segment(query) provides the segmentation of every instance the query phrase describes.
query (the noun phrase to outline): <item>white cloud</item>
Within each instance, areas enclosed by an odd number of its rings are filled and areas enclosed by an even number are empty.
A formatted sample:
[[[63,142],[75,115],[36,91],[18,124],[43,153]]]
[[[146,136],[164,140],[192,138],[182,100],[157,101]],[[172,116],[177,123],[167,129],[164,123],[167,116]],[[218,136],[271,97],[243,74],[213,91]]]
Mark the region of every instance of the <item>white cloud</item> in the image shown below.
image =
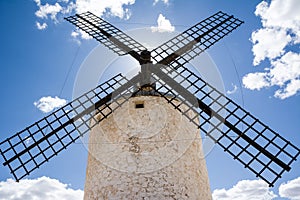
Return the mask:
[[[130,17],[131,13],[129,9],[124,7],[125,6],[133,5],[135,2],[135,0],[112,0],[108,1],[98,0],[77,0],[73,1],[65,0],[59,0],[52,4],[47,3],[44,5],[42,5],[40,0],[34,0],[39,9],[35,13],[36,16],[43,19],[47,19],[49,15],[56,23],[56,16],[59,14],[66,14],[70,13],[75,10],[78,13],[82,13],[88,11],[92,12],[98,16],[104,15],[105,13],[109,15],[118,17],[122,19],[127,19]],[[165,1],[167,0],[162,0]]]
[[[269,5],[266,1],[262,1],[256,8],[255,15],[260,16],[263,27],[257,31],[252,34],[252,41],[254,44],[253,48],[253,52],[255,57],[254,60],[258,63],[266,58],[273,59],[275,55],[283,51],[283,48],[287,46],[289,42],[298,43],[300,42],[300,15],[299,11],[300,9],[300,5],[298,0],[288,0],[284,1],[276,0],[272,0]],[[275,50],[271,49],[275,46]],[[261,48],[254,48],[258,46]],[[255,33],[261,33],[258,35]],[[271,57],[267,56],[271,55]]]
[[[153,32],[173,32],[175,29],[174,25],[173,27],[171,23],[168,19],[167,19],[161,14],[159,14],[157,21],[157,26],[152,26],[151,29]]]
[[[280,99],[284,99],[294,95],[297,94],[298,91],[300,91],[300,80],[296,79],[298,80],[294,79],[296,80],[291,80],[291,82],[287,84],[285,88],[284,89],[280,89],[275,92],[274,96],[280,98]]]
[[[274,96],[278,98],[283,99],[290,97],[296,94],[300,89],[300,52],[299,54],[291,52],[287,52],[281,57],[276,60],[271,61],[271,67],[264,70],[264,72],[260,72],[250,73],[244,76],[242,80],[245,87],[252,90],[259,90],[265,87],[276,86],[280,88],[275,91]]]
[[[39,30],[43,30],[47,28],[47,24],[45,22],[42,24],[39,23],[41,22],[36,22],[36,25]]]
[[[237,85],[233,84],[232,83],[233,89],[231,90],[227,90],[227,92],[226,93],[230,95],[236,93],[238,89]]]
[[[272,0],[270,4],[268,6],[268,2],[263,1],[259,4],[257,6],[255,13],[256,15],[261,17],[263,25],[263,27],[271,27],[289,30],[292,32],[297,33],[299,34],[300,24],[300,16],[299,12],[300,8],[300,5],[298,0],[285,0],[284,2],[279,0]]]
[[[76,9],[76,4],[72,2],[65,1],[61,0],[63,1],[61,2],[68,3],[65,7],[64,5],[63,8],[63,9],[61,13],[64,14],[68,14],[72,12],[72,11]]]
[[[133,5],[135,2],[135,0],[112,0],[108,1],[94,0],[77,0],[76,2],[69,10],[75,9],[77,13],[82,13],[88,11],[92,12],[94,14],[101,17],[105,14],[118,17],[122,19],[129,19],[131,15],[131,13],[129,9],[123,7],[126,6]],[[80,30],[76,30],[75,32],[79,33],[75,35],[73,31],[71,35],[76,39],[76,41],[80,43],[77,36],[81,35],[80,36],[80,38],[84,39],[86,39],[84,40],[93,38],[91,37],[86,33]],[[71,2],[69,5],[70,6]]]
[[[263,73],[257,72],[255,73],[250,73],[244,76],[242,80],[243,83],[245,87],[252,90],[256,89],[259,90],[264,87],[268,87],[270,85],[267,78],[266,73]]]
[[[279,29],[270,28],[267,28],[263,29],[259,29],[259,30],[252,33],[251,40],[253,44],[254,44],[252,49],[254,56],[253,65],[257,65],[266,58],[271,59],[273,59],[283,54],[284,53],[284,49],[289,42],[291,41],[291,37],[287,34],[285,30]]]
[[[51,19],[55,22],[57,22],[57,20],[56,15],[63,10],[63,9],[58,2],[53,5],[51,5],[47,3],[45,5],[41,5],[40,1],[36,1],[39,8],[35,13],[36,16],[42,19],[47,19],[49,15]]]
[[[269,190],[268,184],[266,183],[262,180],[241,180],[243,181],[239,181],[236,185],[229,189],[228,190],[224,189],[217,189],[213,191],[212,195],[214,200],[270,200],[278,196],[273,193],[273,192]]]
[[[57,180],[46,177],[41,177],[36,179],[28,179],[20,180],[18,183],[11,179],[7,179],[6,181],[0,181],[0,200],[19,200],[24,199],[45,200],[51,200],[55,199],[66,200],[83,200],[83,190],[76,190],[69,188],[67,184],[64,184]]]
[[[128,8],[124,8],[124,5],[133,5],[135,2],[135,0],[111,0],[107,1],[95,0],[77,0],[76,3],[76,11],[79,13],[89,11],[97,15],[98,16],[102,16],[107,11],[109,15],[116,16],[122,19],[127,19],[129,18],[131,14],[129,9]]]
[[[297,178],[293,180],[289,181],[286,183],[281,184],[279,188],[279,195],[282,197],[289,198],[291,200],[300,200],[300,177]]]
[[[169,5],[169,0],[154,0],[153,5],[155,5],[160,1],[162,1],[164,4]]]
[[[300,54],[295,53],[291,52],[288,52],[279,59],[272,61],[272,67],[269,71],[269,76],[271,77],[270,81],[272,85],[277,85],[282,86],[286,83],[292,80],[300,78]]]
[[[40,110],[45,113],[47,113],[52,111],[56,108],[58,108],[63,106],[68,102],[64,99],[61,99],[56,96],[57,97],[46,96],[48,97],[44,97],[40,98],[37,102],[34,102],[34,105]]]
[[[70,15],[74,14],[74,10],[78,13],[82,13],[88,11],[89,11],[100,17],[101,17],[105,14],[109,16],[115,16],[125,20],[130,18],[131,14],[130,9],[125,7],[135,4],[135,0],[111,0],[107,1],[99,0],[56,0],[52,4],[47,3],[43,6],[40,0],[34,0],[38,8],[35,14],[38,18],[45,20],[49,20],[49,16],[54,23],[59,23],[59,15],[64,17],[69,14]],[[92,39],[87,34],[80,31],[79,34],[81,39]],[[45,23],[44,23],[40,26],[36,25],[39,30],[42,30],[42,28]],[[75,34],[71,34],[73,38]],[[78,38],[75,40],[78,42]],[[164,2],[167,1],[163,0]]]
[[[289,47],[294,47],[295,45],[300,43],[300,5],[298,0],[289,0],[283,1],[277,0],[273,0],[269,3],[263,1],[257,5],[255,14],[261,18],[262,28],[259,29],[253,32],[251,38],[253,45],[252,51],[254,56],[253,65],[259,65],[263,60],[267,59],[271,65],[263,71],[246,74],[243,78],[243,83],[246,88],[253,90],[261,90],[260,89],[273,86],[277,88],[274,94],[275,97],[283,99],[296,95],[300,90],[300,54],[289,49]]]
[[[76,30],[71,32],[71,36],[75,39],[79,38],[77,37],[79,36],[83,39],[88,40],[93,38],[90,36],[85,32],[79,29]]]
[[[79,32],[77,31],[72,31],[71,34],[72,37],[77,38],[79,36]]]
[[[40,6],[41,5],[41,1],[39,0],[33,0],[36,2],[37,6]]]

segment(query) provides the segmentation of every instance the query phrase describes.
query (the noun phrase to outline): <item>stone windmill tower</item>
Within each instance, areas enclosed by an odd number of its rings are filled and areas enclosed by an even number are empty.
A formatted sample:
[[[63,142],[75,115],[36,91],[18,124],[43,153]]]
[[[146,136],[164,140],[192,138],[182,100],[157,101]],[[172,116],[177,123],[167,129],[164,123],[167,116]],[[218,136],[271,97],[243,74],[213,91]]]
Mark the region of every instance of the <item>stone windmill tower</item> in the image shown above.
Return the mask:
[[[130,80],[119,74],[79,97],[63,107],[0,143],[1,151],[4,161],[17,181],[26,176],[90,131],[89,142],[89,151],[85,190],[85,199],[211,199],[207,170],[203,154],[199,129],[232,156],[257,176],[272,186],[284,171],[289,171],[291,164],[300,153],[299,149],[221,93],[190,70],[184,65],[242,24],[243,22],[222,12],[218,12],[188,29],[150,52],[139,43],[112,25],[88,12],[65,18],[119,55],[130,55],[140,63],[141,71]],[[34,142],[30,144],[26,143],[29,139]]]
[[[211,195],[206,166],[202,150],[202,144],[199,132],[196,126],[183,117],[170,105],[161,97],[157,95],[144,95],[132,97],[127,101],[111,115],[105,119],[92,129],[89,138],[89,151],[85,189],[85,199],[142,199],[147,197],[151,199],[211,199]],[[181,133],[189,133],[188,137]],[[186,112],[189,107],[185,107]]]

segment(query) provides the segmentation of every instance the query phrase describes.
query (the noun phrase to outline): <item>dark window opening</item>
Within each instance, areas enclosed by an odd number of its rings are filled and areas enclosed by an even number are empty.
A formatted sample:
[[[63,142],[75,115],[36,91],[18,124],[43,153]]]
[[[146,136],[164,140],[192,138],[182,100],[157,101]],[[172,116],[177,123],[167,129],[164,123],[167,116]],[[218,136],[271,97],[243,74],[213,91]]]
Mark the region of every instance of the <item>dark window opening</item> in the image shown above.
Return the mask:
[[[142,103],[136,103],[135,106],[136,109],[140,108],[144,108],[144,104]]]

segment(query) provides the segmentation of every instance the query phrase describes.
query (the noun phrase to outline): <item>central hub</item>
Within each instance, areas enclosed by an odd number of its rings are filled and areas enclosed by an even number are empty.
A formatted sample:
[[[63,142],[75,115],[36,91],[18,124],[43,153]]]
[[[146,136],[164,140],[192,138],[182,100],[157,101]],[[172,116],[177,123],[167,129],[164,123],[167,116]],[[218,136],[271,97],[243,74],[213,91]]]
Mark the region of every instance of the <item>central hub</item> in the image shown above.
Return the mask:
[[[151,63],[151,52],[147,50],[143,50],[140,54],[140,64],[142,64]]]

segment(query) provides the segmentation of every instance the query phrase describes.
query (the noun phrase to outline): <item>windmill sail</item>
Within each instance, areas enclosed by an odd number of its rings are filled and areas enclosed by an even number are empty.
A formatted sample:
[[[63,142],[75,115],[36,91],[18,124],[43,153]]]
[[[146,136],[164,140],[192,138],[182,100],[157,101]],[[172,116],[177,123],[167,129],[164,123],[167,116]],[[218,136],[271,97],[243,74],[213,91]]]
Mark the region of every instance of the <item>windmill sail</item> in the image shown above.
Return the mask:
[[[171,64],[175,69],[181,65],[185,64],[213,45],[222,38],[230,33],[244,22],[234,17],[220,11],[215,14],[200,22],[158,47],[151,51],[152,59],[158,63],[164,65]]]
[[[151,69],[155,75],[154,78],[157,83],[157,91],[166,91],[173,94],[174,98],[164,98],[177,109],[181,111],[181,106],[188,105],[196,114],[194,117],[186,114],[189,110],[182,113],[202,131],[216,143],[237,160],[254,173],[260,178],[267,182],[269,186],[273,186],[277,179],[281,177],[282,173],[290,170],[292,162],[295,161],[300,152],[300,149],[271,129],[252,115],[195,74],[188,69],[182,66],[172,73],[165,73],[171,69],[162,68],[156,66]],[[181,99],[182,103],[178,105],[177,99]]]
[[[86,13],[78,14],[65,18],[68,21],[76,26],[107,47],[114,52],[121,56],[122,55],[129,54],[139,61],[139,53],[147,48],[142,45],[126,34],[114,26],[90,12],[84,12]]]
[[[5,161],[3,164],[8,166],[15,179],[18,181],[33,171],[73,143],[80,137],[89,131],[93,127],[110,114],[130,97],[127,94],[132,92],[132,88],[141,80],[139,75],[133,78],[129,82],[126,78],[119,74],[79,97],[51,114],[36,122],[30,126],[10,137],[0,143],[0,151]],[[111,102],[116,102],[118,106],[111,106]],[[101,115],[101,118],[95,117],[97,113]],[[119,100],[121,96],[123,100]],[[118,101],[113,100],[118,99]]]

